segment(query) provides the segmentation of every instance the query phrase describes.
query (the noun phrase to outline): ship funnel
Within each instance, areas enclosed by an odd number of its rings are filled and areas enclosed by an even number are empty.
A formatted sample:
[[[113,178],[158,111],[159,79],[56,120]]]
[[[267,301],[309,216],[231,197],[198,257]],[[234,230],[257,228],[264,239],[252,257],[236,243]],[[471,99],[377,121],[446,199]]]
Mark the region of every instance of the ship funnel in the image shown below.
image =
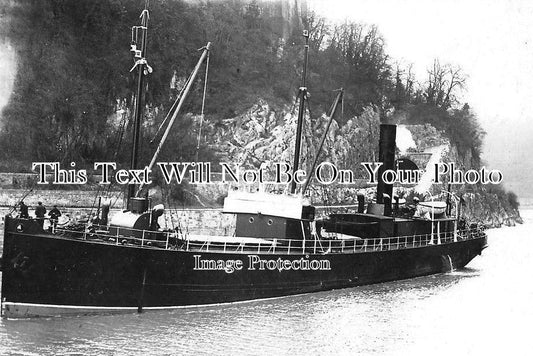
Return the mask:
[[[134,213],[143,213],[147,211],[148,209],[148,198],[132,197],[129,200],[129,210]]]
[[[392,184],[387,184],[383,181],[382,176],[383,172],[387,170],[394,170],[395,153],[396,145],[395,139],[396,137],[396,125],[390,124],[381,124],[380,127],[379,154],[379,161],[384,164],[379,168],[378,173],[377,200],[377,204],[388,204],[389,206],[385,208],[385,211],[390,212],[391,210],[391,201],[393,186]],[[385,193],[389,198],[386,203],[384,200]]]

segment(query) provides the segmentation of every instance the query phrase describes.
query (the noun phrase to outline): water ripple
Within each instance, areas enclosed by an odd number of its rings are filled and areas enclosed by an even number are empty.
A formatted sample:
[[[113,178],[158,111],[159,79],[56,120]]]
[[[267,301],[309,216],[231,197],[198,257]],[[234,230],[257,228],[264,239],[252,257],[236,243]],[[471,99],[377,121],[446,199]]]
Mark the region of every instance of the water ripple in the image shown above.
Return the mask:
[[[331,355],[348,354],[371,355],[380,354],[403,355],[434,354],[438,355],[495,353],[522,354],[533,347],[533,343],[522,325],[528,325],[533,313],[530,301],[533,297],[533,288],[530,283],[533,264],[533,242],[528,237],[528,230],[524,226],[490,232],[490,247],[467,268],[453,272],[408,280],[312,294],[245,303],[133,314],[0,321],[0,353],[27,355],[173,355],[177,354],[212,355],[289,355],[312,354]],[[506,325],[511,327],[502,328],[497,325]]]

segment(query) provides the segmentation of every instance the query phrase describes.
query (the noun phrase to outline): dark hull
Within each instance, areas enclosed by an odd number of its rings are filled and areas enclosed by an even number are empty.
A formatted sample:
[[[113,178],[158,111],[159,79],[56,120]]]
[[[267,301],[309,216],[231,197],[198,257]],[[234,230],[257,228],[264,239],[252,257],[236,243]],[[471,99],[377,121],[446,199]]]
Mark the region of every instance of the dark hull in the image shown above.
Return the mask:
[[[355,286],[416,277],[450,270],[450,260],[454,268],[463,267],[483,250],[486,244],[485,237],[446,244],[382,251],[332,254],[303,254],[227,253],[197,252],[117,245],[107,243],[63,238],[44,233],[17,233],[15,227],[16,220],[10,218],[6,223],[4,242],[2,293],[4,316],[23,316],[44,315],[109,310],[130,310],[221,303],[282,296]],[[305,259],[321,261],[328,261],[328,269],[318,270],[271,270],[267,268],[250,270],[249,256],[256,256],[260,259],[290,261]],[[243,260],[243,268],[229,273],[223,270],[195,270],[195,254],[205,260]]]

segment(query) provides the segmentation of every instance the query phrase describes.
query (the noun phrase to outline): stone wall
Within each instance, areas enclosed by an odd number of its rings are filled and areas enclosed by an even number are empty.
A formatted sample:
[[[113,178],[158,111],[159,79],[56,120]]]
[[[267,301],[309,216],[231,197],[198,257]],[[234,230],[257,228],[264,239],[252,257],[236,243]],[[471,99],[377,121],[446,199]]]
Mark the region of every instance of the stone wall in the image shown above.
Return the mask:
[[[232,233],[231,229],[235,226],[234,214],[223,214],[221,209],[166,209],[164,215],[159,218],[159,223],[162,229],[176,229],[193,234],[212,235],[224,235]],[[78,208],[74,207],[66,208],[60,207],[62,214],[69,217],[73,220],[77,220],[84,219],[91,214],[95,213],[96,209],[86,208]],[[0,210],[1,217],[0,221],[0,230],[3,230],[3,217],[12,211],[10,207],[2,207]],[[110,211],[110,216],[120,211],[120,209],[114,209]],[[30,216],[34,215],[33,209],[29,209]]]
[[[0,172],[0,189],[8,189],[12,188],[19,189],[27,189],[34,188],[39,189],[48,187],[52,184],[54,178],[54,174],[46,174],[46,180],[51,184],[49,185],[38,185],[36,182],[38,181],[39,177],[37,173],[12,173]],[[98,186],[96,182],[102,181],[102,175],[98,174],[87,174],[88,181],[86,184],[72,185],[57,185],[56,187],[59,189],[91,190]]]
[[[0,206],[7,207],[11,207],[17,204],[23,198],[26,205],[30,207],[36,206],[38,201],[42,201],[45,206],[51,206],[56,205],[60,207],[90,207],[98,204],[97,195],[97,191],[71,190],[37,190],[37,189],[30,191],[26,189],[0,189]],[[114,192],[113,195],[120,196],[121,192]]]

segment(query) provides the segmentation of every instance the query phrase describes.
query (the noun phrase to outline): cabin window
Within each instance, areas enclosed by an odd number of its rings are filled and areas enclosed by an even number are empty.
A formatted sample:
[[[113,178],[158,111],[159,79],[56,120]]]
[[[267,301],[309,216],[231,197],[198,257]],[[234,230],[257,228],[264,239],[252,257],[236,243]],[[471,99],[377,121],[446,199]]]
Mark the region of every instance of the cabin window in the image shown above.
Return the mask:
[[[249,223],[253,223],[254,222],[254,218],[252,217],[249,218]]]
[[[273,220],[271,219],[270,218],[267,222],[268,225],[272,225],[273,224]]]

